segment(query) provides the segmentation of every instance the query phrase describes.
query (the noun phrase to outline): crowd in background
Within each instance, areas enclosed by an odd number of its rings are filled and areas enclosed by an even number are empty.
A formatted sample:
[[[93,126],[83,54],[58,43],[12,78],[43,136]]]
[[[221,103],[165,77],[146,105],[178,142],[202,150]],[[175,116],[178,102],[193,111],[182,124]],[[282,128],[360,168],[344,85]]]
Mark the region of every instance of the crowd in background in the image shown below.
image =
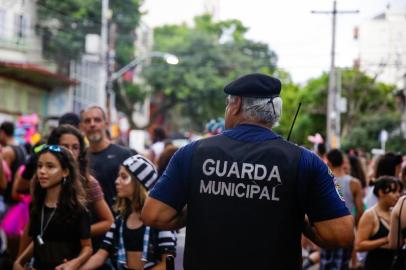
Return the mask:
[[[83,111],[80,116],[73,113],[67,113],[60,118],[58,125],[48,134],[42,134],[42,139],[34,144],[17,142],[15,138],[15,123],[6,120],[0,125],[0,270],[15,269],[165,269],[166,257],[176,255],[176,233],[172,231],[165,231],[145,226],[140,219],[141,210],[149,190],[155,183],[177,148],[165,140],[165,132],[160,128],[154,129],[153,142],[149,151],[141,155],[125,146],[115,144],[109,134],[109,125],[102,107],[92,106]]]
[[[109,126],[103,108],[94,106],[84,110],[80,116],[69,112],[60,118],[59,125],[48,134],[43,134],[43,139],[34,145],[15,141],[14,122],[4,121],[0,128],[0,269],[24,269],[30,265],[35,269],[117,269],[163,269],[167,255],[175,255],[176,245],[176,232],[162,231],[144,226],[140,218],[140,213],[148,191],[163,173],[171,157],[179,149],[167,138],[164,128],[153,129],[148,152],[140,154],[127,147],[115,144],[109,136]],[[399,200],[406,182],[406,160],[400,154],[389,152],[382,155],[371,156],[359,149],[351,149],[347,154],[337,149],[326,151],[325,144],[317,144],[314,150],[329,167],[335,178],[337,191],[354,217],[356,226],[356,240],[351,248],[321,249],[304,237],[302,241],[303,269],[389,269],[396,249],[404,242],[399,240],[399,221],[402,212]],[[208,136],[215,135],[223,131],[224,121],[214,120],[208,123]]]
[[[315,151],[323,161],[327,163],[335,177],[337,189],[354,218],[356,235],[355,241],[351,248],[322,249],[303,238],[303,269],[390,269],[397,249],[403,247],[403,236],[400,241],[394,238],[398,233],[394,227],[399,219],[399,210],[396,214],[393,210],[396,204],[403,203],[403,199],[399,200],[404,193],[404,187],[406,183],[406,159],[399,153],[388,152],[381,155],[370,156],[366,153],[358,149],[352,149],[345,153],[337,149],[333,149],[327,152],[324,143],[315,146]]]

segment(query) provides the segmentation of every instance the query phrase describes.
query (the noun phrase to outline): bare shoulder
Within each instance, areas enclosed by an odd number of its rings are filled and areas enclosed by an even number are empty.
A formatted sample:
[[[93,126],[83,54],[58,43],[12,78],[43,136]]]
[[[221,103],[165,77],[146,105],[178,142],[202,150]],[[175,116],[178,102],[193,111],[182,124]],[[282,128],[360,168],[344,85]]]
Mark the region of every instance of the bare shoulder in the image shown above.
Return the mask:
[[[10,146],[4,146],[6,147],[2,147],[2,152],[3,158],[7,158],[13,156],[14,156],[14,151],[12,147]]]
[[[362,214],[360,222],[366,222],[370,224],[374,224],[373,223],[375,220],[375,212],[374,207],[368,209]]]
[[[357,178],[353,177],[352,179],[351,177],[350,184],[351,186],[355,188],[362,188],[362,186],[360,180]]]

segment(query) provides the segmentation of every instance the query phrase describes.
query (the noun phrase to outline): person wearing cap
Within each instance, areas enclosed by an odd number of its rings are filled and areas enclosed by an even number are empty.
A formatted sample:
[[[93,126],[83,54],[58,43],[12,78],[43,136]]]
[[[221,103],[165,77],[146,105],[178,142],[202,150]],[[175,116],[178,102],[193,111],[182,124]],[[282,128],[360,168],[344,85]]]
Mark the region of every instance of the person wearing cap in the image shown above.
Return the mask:
[[[282,101],[280,97],[281,83],[278,79],[262,74],[248,74],[237,79],[226,86],[224,90],[227,95],[225,114],[225,131],[219,135],[193,142],[178,150],[171,160],[166,170],[150,193],[142,212],[142,218],[145,224],[164,229],[175,229],[186,225],[186,236],[184,260],[184,269],[301,269],[301,253],[300,240],[302,231],[320,246],[350,246],[354,239],[353,225],[354,221],[335,187],[332,174],[324,163],[313,153],[285,140],[271,130],[281,115]]]
[[[118,199],[115,207],[118,214],[115,221],[105,236],[100,249],[82,266],[81,270],[98,269],[107,259],[109,255],[116,269],[153,269],[151,270],[165,269],[166,257],[168,254],[175,255],[176,251],[176,234],[170,231],[163,231],[148,227],[144,225],[140,218],[140,214],[149,189],[154,185],[158,177],[158,173],[152,162],[142,156],[137,154],[127,159],[121,164],[116,182],[116,186]]]

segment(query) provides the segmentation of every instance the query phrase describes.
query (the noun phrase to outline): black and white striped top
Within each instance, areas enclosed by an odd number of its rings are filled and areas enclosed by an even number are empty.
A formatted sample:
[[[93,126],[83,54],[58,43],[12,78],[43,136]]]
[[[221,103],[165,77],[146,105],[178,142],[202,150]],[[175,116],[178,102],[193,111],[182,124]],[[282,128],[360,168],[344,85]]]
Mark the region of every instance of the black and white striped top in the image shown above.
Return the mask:
[[[169,254],[176,255],[176,246],[177,242],[176,233],[172,231],[165,231],[152,228],[149,230],[148,253],[147,251],[146,261],[144,269],[149,269],[160,261],[163,254]],[[122,220],[121,216],[117,216],[114,223],[111,226],[109,230],[106,234],[101,245],[101,248],[109,252],[110,257],[115,265],[117,260],[119,250],[120,228],[122,224],[126,224],[126,220]],[[136,239],[124,239],[124,242],[131,241]],[[142,250],[146,248],[142,247],[138,250]]]

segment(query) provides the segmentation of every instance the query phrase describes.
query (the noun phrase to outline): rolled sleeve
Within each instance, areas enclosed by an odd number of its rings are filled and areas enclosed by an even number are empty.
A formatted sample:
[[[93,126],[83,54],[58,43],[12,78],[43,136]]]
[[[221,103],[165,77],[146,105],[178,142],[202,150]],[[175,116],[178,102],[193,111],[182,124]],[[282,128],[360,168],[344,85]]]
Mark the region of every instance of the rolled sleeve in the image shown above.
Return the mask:
[[[179,149],[174,155],[171,159],[165,171],[149,194],[149,196],[162,202],[168,205],[173,208],[177,211],[180,212],[187,203],[187,182],[190,168],[190,164],[195,143],[191,143]]]
[[[350,215],[350,214],[341,195],[335,183],[335,179],[333,174],[326,164],[317,156],[313,153],[304,149],[300,161],[299,170],[304,173],[299,174],[302,179],[300,179],[307,187],[305,197],[305,211],[311,221],[314,222],[338,218],[343,216]]]

